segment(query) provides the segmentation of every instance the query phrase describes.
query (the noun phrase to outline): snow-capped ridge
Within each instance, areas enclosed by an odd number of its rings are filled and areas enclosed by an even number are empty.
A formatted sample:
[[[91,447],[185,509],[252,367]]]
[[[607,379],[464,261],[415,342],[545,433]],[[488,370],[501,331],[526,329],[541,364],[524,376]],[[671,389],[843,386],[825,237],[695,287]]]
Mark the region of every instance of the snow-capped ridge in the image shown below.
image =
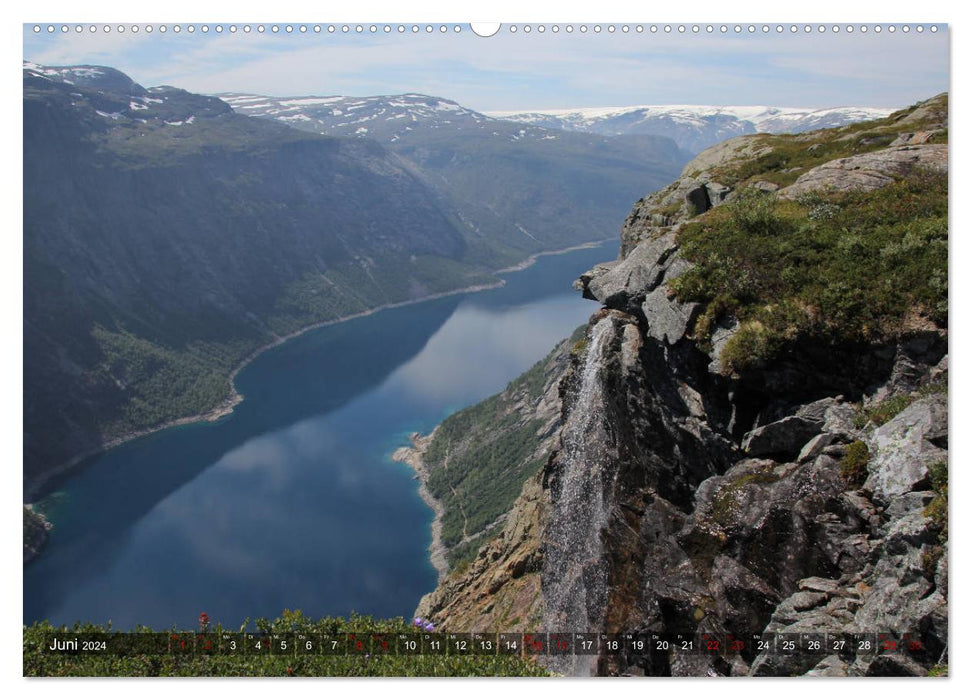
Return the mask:
[[[840,126],[852,122],[885,117],[895,110],[880,108],[844,106],[823,108],[784,107],[764,105],[647,105],[523,111],[490,111],[485,114],[494,118],[552,128],[595,133],[602,135],[649,134],[671,137],[683,148],[695,152],[730,137],[758,132],[785,133]]]

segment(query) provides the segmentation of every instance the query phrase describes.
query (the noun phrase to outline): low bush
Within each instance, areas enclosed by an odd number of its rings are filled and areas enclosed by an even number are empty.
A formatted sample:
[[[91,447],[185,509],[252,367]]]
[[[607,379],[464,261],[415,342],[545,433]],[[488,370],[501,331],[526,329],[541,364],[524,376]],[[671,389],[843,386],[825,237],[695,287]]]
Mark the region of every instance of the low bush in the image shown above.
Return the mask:
[[[840,461],[840,474],[850,487],[858,487],[862,485],[866,477],[866,468],[870,459],[870,452],[865,442],[858,440],[848,445],[845,453]]]

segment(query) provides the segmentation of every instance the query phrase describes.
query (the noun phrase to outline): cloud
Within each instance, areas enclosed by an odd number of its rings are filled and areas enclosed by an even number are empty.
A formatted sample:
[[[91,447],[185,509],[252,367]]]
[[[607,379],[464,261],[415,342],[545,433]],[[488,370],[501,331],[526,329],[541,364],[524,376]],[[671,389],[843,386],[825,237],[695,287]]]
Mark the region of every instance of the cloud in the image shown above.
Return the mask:
[[[288,35],[231,34],[211,35],[109,34],[25,35],[25,56],[41,63],[101,62],[129,72],[143,85],[166,83],[200,92],[246,91],[275,95],[324,94],[364,95],[416,91],[446,96],[478,110],[497,110],[645,104],[765,104],[807,107],[859,104],[863,96],[871,106],[899,106],[948,87],[948,32],[916,34],[774,33],[767,34],[628,34],[502,33],[486,40],[466,33],[332,35],[325,32]]]

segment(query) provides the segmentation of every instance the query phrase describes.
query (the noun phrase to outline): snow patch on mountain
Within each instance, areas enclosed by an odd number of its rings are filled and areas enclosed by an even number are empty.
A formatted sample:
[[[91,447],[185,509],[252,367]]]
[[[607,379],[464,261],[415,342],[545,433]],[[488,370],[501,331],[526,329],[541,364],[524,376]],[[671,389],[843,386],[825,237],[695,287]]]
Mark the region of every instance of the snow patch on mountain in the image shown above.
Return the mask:
[[[485,113],[490,117],[550,128],[588,132],[604,135],[649,134],[672,137],[681,147],[696,152],[732,136],[754,133],[794,133],[822,128],[835,127],[858,121],[885,117],[895,110],[866,107],[801,108],[760,105],[717,106],[713,105],[639,105],[634,106],[522,111],[493,111]]]

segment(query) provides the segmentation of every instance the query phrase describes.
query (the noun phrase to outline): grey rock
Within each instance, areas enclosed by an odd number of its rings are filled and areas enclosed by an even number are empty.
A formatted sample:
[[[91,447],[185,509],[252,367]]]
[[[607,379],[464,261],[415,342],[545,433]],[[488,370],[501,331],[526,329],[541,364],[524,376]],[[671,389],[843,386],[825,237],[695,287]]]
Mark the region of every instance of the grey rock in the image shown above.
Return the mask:
[[[949,544],[945,543],[943,553],[936,568],[934,581],[938,591],[947,598],[949,581],[948,574],[948,562]]]
[[[882,654],[875,657],[869,664],[864,675],[872,677],[902,677],[925,676],[927,671],[922,666],[905,654]]]
[[[924,510],[934,497],[935,493],[931,491],[922,491],[918,492],[909,492],[893,498],[888,506],[885,510],[885,517],[890,521],[895,521],[914,514],[922,514]]]
[[[869,191],[888,185],[897,177],[905,175],[917,166],[940,172],[948,172],[948,146],[944,144],[925,145],[904,145],[834,160],[815,167],[803,174],[791,185],[779,191],[779,197],[790,199],[812,191],[827,190],[837,192],[855,190]]]
[[[694,176],[739,160],[753,158],[771,152],[772,148],[764,143],[761,137],[754,135],[747,135],[729,139],[708,148],[704,150],[683,168],[682,177]]]
[[[771,182],[765,181],[758,181],[751,186],[756,189],[763,192],[768,193],[774,192],[780,189],[779,185]]]
[[[797,612],[803,612],[817,607],[828,600],[829,596],[825,593],[808,590],[796,592],[786,600],[784,604],[787,605]]]
[[[638,244],[625,259],[619,262],[603,273],[589,278],[585,283],[585,294],[611,308],[626,311],[628,302],[632,297],[645,296],[659,285],[672,255],[677,249],[674,231]]]
[[[797,461],[802,462],[808,461],[823,453],[824,449],[830,445],[835,440],[835,436],[830,433],[821,433],[804,445],[798,456]]]
[[[815,421],[798,416],[789,416],[780,420],[752,430],[744,436],[741,446],[744,451],[751,456],[785,455],[792,456],[797,455],[803,446],[820,432],[820,424]]]
[[[685,194],[685,203],[688,209],[689,215],[698,215],[706,212],[712,208],[712,203],[709,196],[709,193],[705,185],[699,185],[688,190]]]
[[[924,543],[931,543],[935,541],[935,536],[932,526],[932,521],[920,512],[913,512],[905,516],[890,522],[884,540],[883,549],[885,553],[907,555],[914,549],[920,549]]]
[[[938,362],[936,366],[931,369],[928,375],[928,381],[933,382],[940,381],[947,377],[949,363],[947,354]]]
[[[852,406],[844,403],[835,403],[827,408],[824,414],[823,430],[834,435],[843,442],[851,442],[859,438],[862,434],[855,426],[854,422],[857,410]]]
[[[916,401],[887,423],[875,430],[870,441],[871,460],[868,465],[869,475],[863,487],[885,504],[890,502],[894,497],[917,489],[928,481],[928,467],[934,462],[947,459],[947,452],[931,442],[947,435],[947,406],[942,396],[932,396]]]
[[[818,577],[811,577],[800,580],[797,584],[800,590],[811,591],[828,594],[835,594],[839,588],[839,582],[835,580]]]
[[[840,495],[842,501],[850,512],[854,513],[860,520],[867,522],[872,518],[876,516],[876,510],[874,504],[859,492],[845,492]]]
[[[695,266],[680,255],[676,254],[670,257],[662,275],[662,281],[666,283],[680,276]]]
[[[832,444],[823,449],[822,455],[823,454],[840,460],[846,453],[848,447],[844,444],[835,443],[837,444]]]
[[[943,129],[932,129],[928,130],[902,133],[888,146],[913,145],[925,143],[935,136],[943,133]]]
[[[821,428],[823,427],[827,411],[833,407],[839,405],[839,399],[834,397],[827,397],[802,406],[797,410],[795,415],[819,423]]]
[[[727,324],[722,321],[716,325],[712,333],[711,338],[712,351],[711,354],[712,360],[708,367],[708,371],[713,374],[718,374],[722,373],[721,360],[721,355],[728,341],[738,332],[740,326],[734,319]]]
[[[714,207],[724,202],[732,191],[732,188],[715,182],[708,182],[705,186],[711,206]]]
[[[844,677],[848,676],[849,665],[837,655],[831,655],[826,657],[813,668],[805,674],[806,676],[821,677]]]
[[[644,316],[647,320],[647,335],[670,345],[675,344],[684,337],[698,310],[700,305],[696,303],[681,304],[669,296],[669,291],[666,287],[662,286],[649,293],[641,307]]]
[[[896,122],[897,126],[905,126],[905,125],[931,121],[935,127],[939,126],[946,127],[948,123],[948,118],[946,93],[942,93],[924,101],[912,112]]]
[[[592,279],[603,276],[607,273],[621,261],[617,260],[598,264],[588,271],[584,273],[573,283],[573,287],[579,291],[584,291]]]

